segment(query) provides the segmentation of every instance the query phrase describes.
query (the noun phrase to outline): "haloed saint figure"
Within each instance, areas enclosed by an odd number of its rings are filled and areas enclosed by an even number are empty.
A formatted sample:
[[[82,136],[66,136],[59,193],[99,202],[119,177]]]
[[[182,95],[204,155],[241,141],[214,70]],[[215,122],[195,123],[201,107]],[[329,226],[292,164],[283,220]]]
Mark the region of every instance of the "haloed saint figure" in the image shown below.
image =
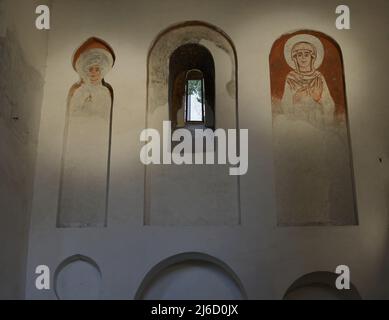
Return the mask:
[[[317,38],[313,37],[309,37],[304,41],[300,41],[293,37],[290,42],[285,45],[285,57],[287,62],[294,69],[287,75],[284,94],[282,101],[282,105],[284,112],[290,115],[300,116],[304,117],[313,124],[320,125],[324,124],[326,119],[328,124],[333,120],[335,109],[335,105],[328,88],[325,78],[316,68],[322,64],[324,51],[323,46]]]
[[[283,225],[339,225],[356,223],[353,194],[352,171],[346,118],[342,67],[340,53],[335,45],[326,38],[320,38],[311,34],[288,35],[278,40],[273,47],[270,59],[271,63],[275,165],[278,224]],[[327,84],[331,80],[331,90]],[[286,75],[282,80],[282,74]]]
[[[59,204],[58,227],[88,227],[105,226],[106,220],[108,174],[111,127],[112,95],[108,85],[103,81],[104,77],[112,68],[114,61],[114,56],[111,48],[104,43],[94,39],[88,41],[78,49],[73,60],[74,67],[80,77],[80,81],[71,88],[69,96],[65,131]]]

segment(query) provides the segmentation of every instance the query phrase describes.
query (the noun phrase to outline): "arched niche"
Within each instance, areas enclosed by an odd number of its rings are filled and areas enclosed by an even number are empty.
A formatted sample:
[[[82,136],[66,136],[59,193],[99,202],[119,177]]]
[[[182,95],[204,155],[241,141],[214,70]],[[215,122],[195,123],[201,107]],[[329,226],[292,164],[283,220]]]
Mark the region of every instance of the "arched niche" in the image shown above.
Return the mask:
[[[81,255],[74,255],[64,260],[57,268],[54,275],[54,290],[58,299],[63,300],[95,300],[100,298],[101,292],[101,287],[102,275],[99,267],[95,261],[88,257]]]
[[[273,134],[276,196],[278,224],[282,226],[327,225],[353,225],[358,224],[354,191],[354,180],[346,98],[343,60],[340,46],[331,38],[321,32],[306,30],[302,30],[281,36],[274,42],[270,55],[270,66],[273,124]]]
[[[211,52],[205,47],[198,44],[186,44],[177,48],[171,55],[169,63],[169,104],[170,118],[172,122],[172,129],[176,128],[185,127],[190,121],[187,113],[188,95],[187,80],[190,75],[202,83],[202,86],[203,114],[201,121],[197,121],[205,128],[214,128],[215,116],[215,64]]]
[[[352,283],[349,290],[340,290],[336,288],[336,281],[339,275],[331,272],[319,271],[304,275],[295,281],[288,289],[285,294],[283,299],[288,300],[360,300],[361,296],[355,286]]]
[[[69,92],[66,114],[61,171],[58,206],[57,226],[61,228],[78,227],[105,227],[107,217],[108,185],[111,139],[113,96],[113,89],[104,79],[105,75],[112,69],[115,61],[115,55],[111,47],[103,40],[96,38],[90,38],[75,51],[72,60],[73,69],[79,74],[79,81],[72,86]]]
[[[180,105],[183,89],[183,71],[189,68],[200,69],[211,82],[211,86],[206,103],[213,114],[206,116],[211,121],[206,124],[215,129],[238,129],[238,111],[237,94],[238,90],[237,71],[237,57],[235,48],[230,38],[218,28],[207,23],[196,21],[189,21],[172,26],[161,32],[152,43],[148,56],[147,67],[148,72],[147,87],[146,128],[156,129],[162,135],[164,121],[173,121],[173,130],[177,123],[177,109],[176,105]],[[149,225],[236,225],[240,223],[239,191],[239,178],[229,176],[228,165],[150,165],[145,167],[145,202],[144,224]],[[178,89],[174,90],[174,81],[178,82]],[[170,140],[170,136],[163,136],[165,140]],[[214,77],[214,89],[212,83]]]
[[[149,271],[143,280],[135,296],[135,300],[236,300],[247,299],[245,291],[241,282],[236,274],[230,267],[220,260],[207,254],[192,252],[194,253],[185,253],[173,256],[160,262]]]

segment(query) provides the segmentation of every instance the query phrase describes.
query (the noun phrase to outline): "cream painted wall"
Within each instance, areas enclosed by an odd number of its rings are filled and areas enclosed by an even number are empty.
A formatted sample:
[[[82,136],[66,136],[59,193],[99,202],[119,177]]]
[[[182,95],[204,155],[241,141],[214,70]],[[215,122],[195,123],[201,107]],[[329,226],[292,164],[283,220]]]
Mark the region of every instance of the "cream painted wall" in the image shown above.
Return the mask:
[[[0,71],[0,146],[0,285],[0,299],[22,299],[25,295],[25,283],[28,242],[28,236],[33,190],[33,183],[40,117],[43,94],[43,85],[47,53],[48,32],[38,32],[35,28],[35,8],[38,1],[11,0],[2,0],[0,4],[0,38],[1,46]],[[40,5],[49,1],[39,1]]]
[[[47,264],[53,271],[65,259],[75,254],[87,255],[98,264],[102,274],[102,298],[133,298],[144,277],[153,266],[171,256],[184,252],[202,252],[218,258],[228,265],[239,277],[250,299],[282,298],[289,286],[301,275],[315,271],[334,271],[337,265],[346,264],[351,268],[351,279],[364,299],[388,296],[388,281],[384,263],[388,253],[388,238],[387,181],[385,190],[383,176],[387,177],[389,156],[387,119],[389,115],[386,101],[387,73],[384,66],[389,50],[386,28],[389,3],[383,0],[374,0],[375,5],[365,1],[349,1],[352,17],[352,30],[340,31],[335,28],[335,11],[338,1],[256,1],[252,0],[180,1],[176,0],[162,1],[54,0],[52,8],[52,29],[50,33],[45,90],[42,111],[29,247],[27,278],[27,297],[35,299],[55,299],[54,290],[38,292],[34,285],[36,265]],[[209,226],[164,227],[143,225],[144,200],[144,168],[139,159],[140,148],[139,135],[145,124],[146,101],[147,53],[154,38],[167,26],[189,20],[201,20],[217,26],[229,35],[236,46],[238,58],[239,128],[249,129],[249,173],[240,180],[242,225],[231,227]],[[268,56],[273,42],[281,35],[297,29],[311,29],[321,31],[334,38],[343,50],[359,218],[360,226],[342,227],[313,227],[277,228],[273,181],[272,122]],[[97,36],[107,41],[114,48],[117,58],[116,65],[106,78],[115,91],[108,228],[104,229],[56,229],[56,214],[66,101],[69,88],[77,79],[70,62],[73,51],[90,36]],[[378,157],[383,157],[383,163],[379,164]]]

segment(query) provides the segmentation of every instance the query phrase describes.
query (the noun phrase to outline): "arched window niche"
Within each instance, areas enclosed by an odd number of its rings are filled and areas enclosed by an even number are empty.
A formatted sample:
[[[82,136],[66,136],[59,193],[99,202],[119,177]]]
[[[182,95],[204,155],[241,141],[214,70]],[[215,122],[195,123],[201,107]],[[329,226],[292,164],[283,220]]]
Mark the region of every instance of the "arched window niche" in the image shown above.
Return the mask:
[[[350,282],[349,285],[350,285],[349,289],[340,290],[336,287],[337,279],[339,278],[339,274],[326,271],[316,271],[304,275],[297,279],[292,284],[287,290],[283,298],[285,300],[362,300],[361,296],[354,284]]]
[[[148,75],[147,82],[146,128],[156,129],[160,133],[164,132],[164,122],[171,121],[172,134],[178,128],[185,128],[190,130],[194,139],[193,129],[208,129],[205,135],[209,135],[211,130],[224,129],[238,129],[238,111],[237,94],[238,90],[237,71],[237,55],[232,41],[221,29],[204,22],[190,21],[171,26],[161,32],[152,43],[149,52],[147,64]],[[240,225],[239,188],[239,177],[231,177],[228,173],[228,165],[153,165],[145,166],[145,202],[144,225]],[[188,114],[190,97],[198,107],[197,116]],[[193,86],[200,95],[191,95]],[[193,150],[193,154],[199,157],[200,152]],[[217,157],[217,142],[214,153]],[[173,150],[176,142],[172,141]],[[164,135],[164,139],[172,138]],[[197,199],[192,199],[195,193]]]
[[[107,221],[108,186],[110,155],[113,97],[113,88],[103,79],[111,70],[115,61],[115,55],[113,49],[103,40],[93,37],[83,43],[75,52],[72,59],[73,68],[78,73],[79,79],[71,88],[69,92],[66,115],[58,205],[57,227],[65,228],[106,227]]]
[[[146,274],[139,287],[134,298],[137,300],[169,300],[173,299],[184,300],[192,299],[199,300],[247,300],[247,295],[242,282],[234,270],[223,261],[213,256],[198,252],[185,252],[170,257],[158,263]]]
[[[59,301],[60,300],[97,300],[101,298],[102,280],[102,273],[97,263],[92,259],[83,255],[77,254],[62,261],[55,271],[54,276],[54,291]]]
[[[354,192],[354,181],[345,87],[344,70],[341,49],[335,40],[320,32],[308,30],[302,30],[281,36],[274,42],[270,55],[270,66],[273,126],[276,195],[278,222],[278,226],[333,225],[358,225],[357,213]]]
[[[185,44],[176,49],[170,57],[169,70],[169,103],[170,117],[173,129],[187,127],[209,128],[214,129],[215,123],[215,65],[211,52],[205,47],[198,44]]]

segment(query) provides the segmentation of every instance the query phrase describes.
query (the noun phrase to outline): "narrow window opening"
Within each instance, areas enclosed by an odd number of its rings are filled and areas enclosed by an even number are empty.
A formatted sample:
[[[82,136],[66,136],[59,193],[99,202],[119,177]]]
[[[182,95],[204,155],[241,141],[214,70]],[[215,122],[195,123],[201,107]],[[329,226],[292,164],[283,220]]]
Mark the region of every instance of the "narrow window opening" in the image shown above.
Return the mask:
[[[186,79],[186,94],[185,115],[186,123],[193,123],[200,124],[198,123],[204,124],[205,120],[205,115],[204,94],[205,90],[204,83],[204,78],[203,73],[199,70],[191,70],[187,72]]]

